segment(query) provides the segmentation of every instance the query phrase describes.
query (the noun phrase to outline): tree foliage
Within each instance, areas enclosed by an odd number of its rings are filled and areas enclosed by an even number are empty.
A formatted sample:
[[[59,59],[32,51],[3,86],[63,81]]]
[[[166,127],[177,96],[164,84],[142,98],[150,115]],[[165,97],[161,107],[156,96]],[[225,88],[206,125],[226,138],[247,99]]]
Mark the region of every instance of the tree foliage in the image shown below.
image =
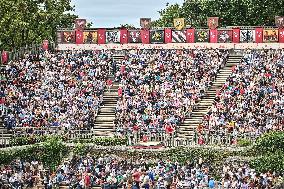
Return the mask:
[[[254,167],[258,172],[273,171],[278,172],[282,172],[284,169],[284,132],[270,132],[265,134],[259,138],[258,139],[252,149],[256,157],[251,163],[252,167]]]
[[[74,8],[71,4],[71,0],[4,0],[0,0],[0,49],[11,50],[11,49],[21,47],[32,44],[41,43],[45,39],[52,41],[54,41],[56,37],[56,32],[57,28],[64,27],[70,27],[74,24],[74,19],[78,17],[73,14]]]
[[[194,27],[207,27],[207,17],[213,17],[215,16],[220,18],[220,22],[219,25],[224,26],[260,26],[267,25],[271,26],[274,25],[275,16],[279,16],[284,15],[284,1],[279,1],[263,0],[259,1],[243,0],[193,0],[185,0],[182,5],[175,4],[171,5],[168,5],[163,9],[159,11],[160,17],[159,19],[153,22],[153,26],[160,27],[173,27],[173,18],[183,17],[186,21],[187,25],[190,25]]]

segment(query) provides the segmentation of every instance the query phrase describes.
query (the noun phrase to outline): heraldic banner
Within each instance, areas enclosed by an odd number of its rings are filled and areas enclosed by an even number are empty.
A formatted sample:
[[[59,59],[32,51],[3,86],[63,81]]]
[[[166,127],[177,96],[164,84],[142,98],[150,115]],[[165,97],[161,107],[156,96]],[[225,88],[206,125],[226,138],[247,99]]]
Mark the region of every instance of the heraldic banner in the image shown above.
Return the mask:
[[[284,43],[284,28],[280,28],[279,31],[279,41],[280,43]]]
[[[175,18],[173,22],[174,26],[176,30],[183,30],[185,26],[185,19],[183,18]]]
[[[209,30],[207,29],[196,29],[195,32],[195,42],[209,42],[209,38],[210,38],[209,34]]]
[[[263,28],[262,27],[259,27],[255,28],[255,42],[258,43],[262,43],[263,41]]]
[[[240,32],[240,42],[246,43],[249,42],[255,42],[255,30],[251,29],[252,30],[248,29],[250,30],[245,29],[241,29]]]
[[[194,43],[195,41],[195,29],[193,28],[189,28],[191,29],[187,29],[186,32],[186,42],[189,43]]]
[[[84,44],[96,44],[97,42],[97,31],[84,31],[83,34],[83,40]]]
[[[105,44],[106,40],[106,30],[104,29],[98,29],[97,34],[98,32],[98,44]]]
[[[150,33],[150,39],[151,43],[164,43],[164,30],[151,30]]]
[[[210,43],[217,43],[218,42],[218,38],[216,37],[218,37],[218,33],[217,29],[210,29]]]
[[[76,44],[83,44],[83,31],[82,30],[77,29],[75,30],[76,38],[75,40]]]
[[[65,43],[75,43],[75,32],[73,31],[64,31],[62,34],[62,42]]]
[[[165,31],[165,43],[172,43],[172,30],[170,28],[166,28]]]
[[[263,42],[278,42],[278,29],[264,29],[263,32]]]
[[[120,32],[120,42],[121,44],[125,44],[128,43],[128,33],[127,29],[121,29]]]
[[[106,31],[106,43],[120,43],[120,31],[116,30],[111,30],[113,31]]]
[[[218,43],[231,43],[233,39],[233,31],[231,30],[218,30]]]
[[[141,40],[143,44],[149,44],[150,42],[150,31],[146,29],[142,29],[141,32]]]
[[[185,43],[186,41],[186,31],[184,30],[173,30],[172,33],[172,42],[175,43]]]
[[[233,36],[232,37],[233,43],[239,43],[240,41],[240,28],[233,28]]]
[[[131,30],[129,31],[128,32],[128,42],[131,43],[140,43],[142,42],[141,37],[141,32],[138,30]]]

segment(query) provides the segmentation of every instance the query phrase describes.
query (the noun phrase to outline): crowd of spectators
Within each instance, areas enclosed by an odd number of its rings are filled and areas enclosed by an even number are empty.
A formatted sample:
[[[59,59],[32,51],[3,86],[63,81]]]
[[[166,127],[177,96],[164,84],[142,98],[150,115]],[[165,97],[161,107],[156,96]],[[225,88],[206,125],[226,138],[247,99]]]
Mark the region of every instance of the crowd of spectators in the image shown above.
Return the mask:
[[[230,134],[234,140],[241,135],[248,135],[249,138],[255,138],[266,132],[273,130],[279,131],[283,131],[284,121],[284,50],[263,50],[259,51],[253,50],[247,50],[245,53],[243,58],[240,63],[232,68],[232,73],[220,91],[216,95],[215,101],[210,109],[197,129],[199,133],[204,133],[215,134],[224,136],[225,133]]]
[[[4,121],[7,128],[11,129],[15,127],[36,127],[40,128],[49,127],[59,127],[67,129],[78,128],[83,128],[92,126],[100,105],[103,99],[103,91],[105,87],[108,73],[111,52],[105,51],[60,51],[53,53],[43,53],[36,57],[27,55],[24,59],[12,61],[6,66],[6,72],[8,81],[2,81],[0,91],[1,105],[5,106],[7,110],[7,114]]]
[[[268,189],[277,183],[282,179],[281,175],[269,172],[259,174],[248,166],[246,162],[235,161],[231,163],[225,163],[221,172],[221,178],[215,178],[212,174],[213,169],[210,164],[203,162],[201,158],[197,163],[189,162],[183,163],[171,161],[170,159],[164,160],[144,160],[143,158],[138,160],[121,158],[112,156],[95,158],[89,155],[82,157],[75,157],[62,163],[54,173],[49,170],[44,170],[42,164],[37,161],[28,162],[16,160],[9,165],[1,168],[0,173],[0,178],[1,188],[19,188],[19,186],[30,188],[37,186],[41,186],[47,189],[51,189],[60,186],[66,186],[67,188],[84,189],[88,189],[92,187],[100,187],[103,189],[114,189],[118,188],[133,189],[145,188],[165,189],[173,188],[180,189],[195,189],[199,188],[206,189],[214,188],[231,189],[240,189],[259,188]]]
[[[190,116],[196,102],[200,99],[216,77],[219,69],[223,67],[228,56],[228,51],[224,50],[215,50],[211,49],[199,50],[158,50],[153,49],[149,50],[142,50],[130,53],[127,60],[123,61],[120,66],[120,70],[117,70],[115,80],[120,83],[118,91],[119,98],[116,109],[116,126],[118,134],[123,135],[138,130],[145,133],[151,133],[162,132],[173,133],[184,120],[186,116]]]

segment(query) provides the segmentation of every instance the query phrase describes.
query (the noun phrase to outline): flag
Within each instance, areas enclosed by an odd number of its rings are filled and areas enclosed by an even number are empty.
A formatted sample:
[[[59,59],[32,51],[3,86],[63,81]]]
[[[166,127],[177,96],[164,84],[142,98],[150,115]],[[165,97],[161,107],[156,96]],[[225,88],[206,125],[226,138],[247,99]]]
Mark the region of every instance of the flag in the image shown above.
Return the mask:
[[[279,41],[280,43],[284,43],[284,28],[280,28],[282,29],[279,29]]]
[[[75,30],[76,38],[76,44],[83,44],[84,40],[83,37],[83,31],[81,30],[77,29]]]
[[[218,33],[217,29],[211,29],[210,32],[210,43],[217,43],[218,41]]]
[[[151,43],[164,43],[164,30],[151,30],[150,33],[150,37]]]
[[[284,17],[282,16],[275,16],[275,23],[278,28],[284,28]]]
[[[141,32],[137,30],[132,30],[134,31],[128,31],[128,39],[129,43],[139,43],[143,42],[141,40]]]
[[[240,32],[240,42],[254,42],[255,40],[255,30],[253,30],[241,29]]]
[[[8,52],[4,51],[2,53],[1,60],[2,64],[4,64],[8,62]]]
[[[233,43],[239,43],[240,41],[240,29],[238,28],[233,28],[233,36],[232,37]]]
[[[207,22],[209,30],[210,29],[216,29],[218,26],[218,22],[219,18],[217,17],[208,17]]]
[[[263,41],[263,28],[255,28],[255,42],[258,43],[262,43]]]
[[[97,36],[98,38],[97,34],[98,35],[97,31],[84,31],[83,34],[83,40],[84,44],[96,44],[97,42]]]
[[[265,29],[263,32],[263,42],[278,42],[278,31],[279,33],[278,29]]]
[[[218,42],[221,43],[231,43],[233,40],[233,31],[231,30],[218,30]]]
[[[86,25],[86,19],[75,19],[75,29],[80,30],[84,30],[84,29]]]
[[[74,33],[73,31],[66,31],[64,32],[63,33],[63,42],[66,43],[74,43],[75,42],[75,38]]]
[[[140,18],[140,24],[141,28],[146,29],[150,29],[151,25],[151,18]]]
[[[187,36],[186,35],[186,30],[182,30],[180,31],[174,30],[176,31],[172,31],[172,42],[175,43],[185,43],[186,41]]]
[[[98,35],[98,44],[105,44],[106,42],[106,35],[105,37],[106,33],[105,35],[106,31],[105,29],[98,29],[98,33],[97,31]]]
[[[141,40],[143,44],[149,44],[150,42],[150,34],[149,30],[146,29],[142,29],[141,32]]]
[[[43,50],[48,50],[48,44],[49,44],[48,40],[43,40],[43,42],[42,46]]]
[[[209,30],[203,29],[205,30],[200,29],[199,30],[195,30],[195,41],[198,42],[209,42]]]
[[[120,31],[114,30],[112,31],[106,31],[106,43],[120,43]]]
[[[175,18],[173,22],[175,23],[173,23],[175,28],[177,29],[175,30],[183,30],[185,26],[185,19],[183,18]]]
[[[194,43],[195,41],[195,29],[187,29],[186,32],[186,42],[189,43]]]
[[[120,42],[121,44],[125,44],[128,43],[128,33],[127,29],[121,29],[120,32]]]
[[[171,43],[172,41],[172,30],[168,28],[166,28],[165,31],[165,43]]]

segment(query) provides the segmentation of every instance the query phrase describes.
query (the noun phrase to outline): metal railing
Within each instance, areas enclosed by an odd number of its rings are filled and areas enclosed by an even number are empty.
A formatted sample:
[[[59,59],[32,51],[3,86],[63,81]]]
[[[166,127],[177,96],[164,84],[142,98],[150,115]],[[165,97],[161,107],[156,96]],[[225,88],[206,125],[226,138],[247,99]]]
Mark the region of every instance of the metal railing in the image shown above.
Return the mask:
[[[131,135],[127,135],[128,141],[128,145],[139,145],[144,144],[147,142],[156,142],[162,144],[166,147],[174,147],[185,146],[200,145],[200,146],[204,145],[215,146],[213,145],[222,146],[226,146],[235,145],[237,144],[239,140],[244,140],[244,139],[252,143],[256,140],[256,136],[250,133],[242,133],[235,135],[231,133],[220,134],[216,133],[205,133],[201,135],[196,132],[195,132],[193,137],[191,138],[180,138],[176,137],[176,133],[170,134],[168,134],[164,132],[147,134],[139,132],[136,132]]]

